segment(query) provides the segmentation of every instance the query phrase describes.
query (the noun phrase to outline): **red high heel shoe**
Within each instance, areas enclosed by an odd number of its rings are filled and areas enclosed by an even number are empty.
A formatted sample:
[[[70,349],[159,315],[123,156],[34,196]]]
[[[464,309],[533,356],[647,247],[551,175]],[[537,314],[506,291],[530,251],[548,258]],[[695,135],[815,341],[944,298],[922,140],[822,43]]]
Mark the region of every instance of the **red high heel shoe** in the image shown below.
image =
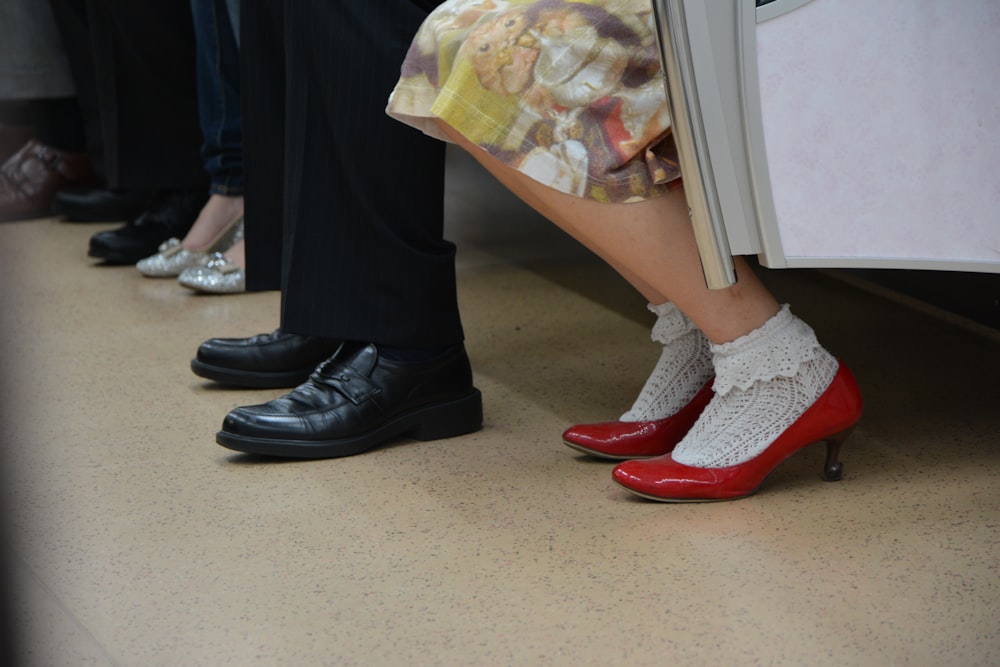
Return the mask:
[[[599,458],[614,460],[623,460],[656,457],[671,452],[691,428],[713,396],[711,379],[683,408],[674,415],[660,420],[629,422],[618,421],[576,425],[566,430],[562,436],[564,444],[574,449]]]
[[[809,445],[821,441],[827,443],[827,454],[822,476],[827,482],[842,479],[842,465],[839,460],[840,447],[862,414],[862,401],[855,379],[847,367],[842,362],[833,381],[815,403],[759,455],[747,462],[723,468],[703,468],[688,466],[674,461],[670,454],[653,459],[629,461],[619,464],[613,471],[614,480],[634,494],[653,500],[669,502],[698,502],[736,499],[753,494],[772,471],[790,456]]]

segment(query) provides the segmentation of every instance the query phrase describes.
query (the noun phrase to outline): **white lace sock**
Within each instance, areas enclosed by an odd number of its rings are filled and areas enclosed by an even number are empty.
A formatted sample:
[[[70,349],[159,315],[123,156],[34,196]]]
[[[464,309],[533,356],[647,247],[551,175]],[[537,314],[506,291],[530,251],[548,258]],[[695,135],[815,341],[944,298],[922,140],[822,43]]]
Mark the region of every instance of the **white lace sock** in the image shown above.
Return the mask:
[[[656,420],[672,416],[688,403],[714,374],[709,346],[709,342],[699,329],[670,302],[659,305],[648,304],[649,310],[658,316],[651,333],[652,340],[663,344],[663,350],[657,363],[631,409],[620,417],[620,421],[630,422]]]
[[[755,458],[812,405],[831,383],[838,369],[838,361],[819,344],[812,329],[805,322],[792,315],[786,304],[777,314],[758,329],[729,343],[711,346],[716,374],[714,386],[715,395],[692,429],[675,449],[672,455],[677,462],[696,467],[729,467]]]

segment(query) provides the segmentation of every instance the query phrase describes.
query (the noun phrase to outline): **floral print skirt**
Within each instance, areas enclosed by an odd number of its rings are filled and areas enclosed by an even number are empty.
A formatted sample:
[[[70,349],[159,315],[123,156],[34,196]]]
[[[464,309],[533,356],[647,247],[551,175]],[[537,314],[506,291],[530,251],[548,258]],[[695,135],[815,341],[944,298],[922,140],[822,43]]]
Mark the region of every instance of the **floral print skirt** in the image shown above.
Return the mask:
[[[401,77],[390,98],[387,113],[436,137],[444,139],[432,118],[440,118],[468,139],[507,165],[558,191],[602,202],[639,201],[660,195],[679,183],[680,174],[670,130],[670,120],[650,0],[448,0],[429,15],[419,31],[402,66]]]

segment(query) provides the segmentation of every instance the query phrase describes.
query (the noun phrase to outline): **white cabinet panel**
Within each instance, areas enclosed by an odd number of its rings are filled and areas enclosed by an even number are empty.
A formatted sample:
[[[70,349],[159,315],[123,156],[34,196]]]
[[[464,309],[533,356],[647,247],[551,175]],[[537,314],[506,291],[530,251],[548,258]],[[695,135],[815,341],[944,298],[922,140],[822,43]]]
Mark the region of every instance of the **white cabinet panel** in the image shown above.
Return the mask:
[[[754,0],[654,0],[667,69],[678,144],[699,176],[689,186],[689,199],[706,203],[691,210],[710,286],[726,285],[726,252],[760,255],[764,264],[775,268],[812,266],[944,269],[1000,273],[1000,0],[776,0],[757,9]]]
[[[761,112],[768,169],[781,245],[789,265],[817,263],[855,265],[893,265],[893,261],[916,267],[931,263],[1000,264],[1000,6],[998,0],[813,0],[800,8],[757,25],[756,38]]]

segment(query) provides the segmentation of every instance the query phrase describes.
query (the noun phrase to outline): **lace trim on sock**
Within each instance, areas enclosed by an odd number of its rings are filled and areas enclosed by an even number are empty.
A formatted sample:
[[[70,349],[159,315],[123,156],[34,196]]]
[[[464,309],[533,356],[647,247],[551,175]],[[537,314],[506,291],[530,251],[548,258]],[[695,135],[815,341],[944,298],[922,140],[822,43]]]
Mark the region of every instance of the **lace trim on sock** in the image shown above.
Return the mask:
[[[711,346],[716,376],[714,390],[717,395],[724,395],[735,388],[745,391],[758,381],[767,381],[780,377],[790,378],[795,376],[802,365],[815,360],[822,349],[811,327],[791,314],[790,308],[786,303],[778,313],[759,328],[731,342]]]
[[[716,395],[693,427],[673,452],[672,457],[681,464],[704,468],[728,467],[749,461],[760,454],[809,408],[831,383],[839,366],[835,358],[821,348],[814,360],[801,363],[794,377],[779,376],[766,381],[758,380],[749,390],[735,388],[726,395]]]
[[[647,309],[658,317],[652,329],[651,336],[652,341],[666,345],[679,338],[690,331],[699,331],[696,325],[687,318],[673,303],[669,301],[659,305],[647,304]]]
[[[689,402],[714,373],[708,340],[671,302],[656,306],[650,305],[649,310],[658,316],[651,335],[653,340],[662,344],[663,349],[656,365],[630,410],[622,415],[618,420],[628,422],[656,420],[672,416]]]

